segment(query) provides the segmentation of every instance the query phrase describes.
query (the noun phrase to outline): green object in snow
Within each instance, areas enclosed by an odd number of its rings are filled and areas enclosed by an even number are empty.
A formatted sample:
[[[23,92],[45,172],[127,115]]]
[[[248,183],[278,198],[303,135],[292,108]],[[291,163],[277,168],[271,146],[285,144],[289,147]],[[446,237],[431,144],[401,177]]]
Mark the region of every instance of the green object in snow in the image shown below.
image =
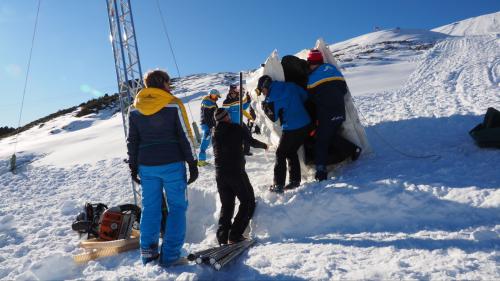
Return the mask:
[[[10,170],[13,174],[15,172],[16,166],[16,156],[14,153],[11,157],[10,162]]]

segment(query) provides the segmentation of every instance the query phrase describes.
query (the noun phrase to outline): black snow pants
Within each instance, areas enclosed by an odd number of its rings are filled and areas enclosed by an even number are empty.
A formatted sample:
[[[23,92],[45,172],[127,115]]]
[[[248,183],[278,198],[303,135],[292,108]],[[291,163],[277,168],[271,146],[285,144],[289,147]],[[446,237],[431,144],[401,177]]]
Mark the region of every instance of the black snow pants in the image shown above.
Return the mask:
[[[219,222],[219,230],[229,231],[229,240],[235,240],[242,235],[249,223],[249,222],[253,215],[256,206],[253,188],[250,182],[247,174],[244,169],[239,172],[228,172],[216,171],[216,177],[217,187],[222,206],[221,208]],[[231,222],[234,213],[235,205],[235,198],[238,198],[240,203],[238,211],[232,223]]]
[[[329,164],[328,159],[332,157],[329,154],[329,147],[331,151],[332,145],[335,151],[343,155],[352,155],[357,147],[356,145],[351,142],[340,135],[341,126],[344,120],[338,120],[324,119],[320,120],[316,132],[315,155],[315,162],[316,166],[321,165],[325,166]]]
[[[249,152],[250,154],[250,143],[248,141],[244,140],[243,145],[243,151],[246,156]],[[252,134],[250,128],[244,123],[242,123],[242,126],[248,136],[249,135],[251,138]]]
[[[301,179],[300,163],[297,152],[301,145],[303,145],[304,141],[307,136],[310,126],[307,125],[301,128],[293,130],[287,130],[282,133],[278,147],[276,151],[276,157],[274,169],[274,184],[284,186],[286,179],[286,173],[287,161],[288,159],[289,182],[296,182],[300,183]]]

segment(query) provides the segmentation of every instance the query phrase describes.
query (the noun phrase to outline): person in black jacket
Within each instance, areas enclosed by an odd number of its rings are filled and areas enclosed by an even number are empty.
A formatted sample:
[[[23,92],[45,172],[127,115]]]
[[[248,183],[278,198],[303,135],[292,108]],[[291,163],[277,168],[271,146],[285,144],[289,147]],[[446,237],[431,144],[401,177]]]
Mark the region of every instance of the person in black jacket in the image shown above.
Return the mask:
[[[188,204],[186,192],[187,184],[194,182],[198,176],[196,154],[194,148],[194,139],[183,103],[170,93],[170,78],[166,72],[159,70],[155,70],[146,73],[144,79],[146,87],[139,92],[135,98],[134,105],[135,109],[129,113],[129,127],[127,139],[128,160],[132,179],[139,183],[138,173],[142,187],[142,212],[140,224],[141,233],[140,242],[141,257],[144,264],[159,258],[159,264],[163,266],[170,266],[179,260],[186,233],[186,213]],[[165,192],[168,215],[164,221],[164,238],[159,254],[159,243],[162,214],[162,204],[163,192]],[[189,166],[189,181],[186,176],[186,161]]]
[[[215,116],[217,123],[213,135],[213,147],[215,162],[216,177],[217,187],[222,205],[220,213],[219,223],[217,233],[217,239],[220,244],[224,244],[238,242],[247,239],[242,235],[253,215],[255,208],[255,198],[253,189],[245,169],[245,161],[243,149],[243,142],[247,140],[252,147],[267,149],[267,145],[251,137],[246,130],[237,124],[233,124],[228,113],[224,108],[216,109]],[[240,201],[239,209],[232,224],[231,221],[234,213],[235,203],[235,197]]]

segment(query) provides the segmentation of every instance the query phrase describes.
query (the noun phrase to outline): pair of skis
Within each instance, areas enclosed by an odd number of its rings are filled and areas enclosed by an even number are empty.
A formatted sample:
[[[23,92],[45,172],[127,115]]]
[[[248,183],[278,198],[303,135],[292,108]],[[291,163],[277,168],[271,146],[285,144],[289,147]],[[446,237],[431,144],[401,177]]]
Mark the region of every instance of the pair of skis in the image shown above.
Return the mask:
[[[219,270],[229,263],[234,259],[241,254],[248,248],[252,246],[256,241],[252,239],[244,240],[240,242],[232,244],[224,245],[196,252],[188,255],[187,259],[190,261],[194,261],[198,264],[205,264],[213,266],[214,269]]]
[[[130,238],[126,239],[121,239],[109,241],[104,241],[96,238],[87,240],[80,242],[80,247],[84,249],[84,252],[73,256],[73,260],[77,263],[83,263],[100,258],[112,256],[117,254],[139,248],[140,242],[139,240],[140,234],[138,230],[133,229]]]

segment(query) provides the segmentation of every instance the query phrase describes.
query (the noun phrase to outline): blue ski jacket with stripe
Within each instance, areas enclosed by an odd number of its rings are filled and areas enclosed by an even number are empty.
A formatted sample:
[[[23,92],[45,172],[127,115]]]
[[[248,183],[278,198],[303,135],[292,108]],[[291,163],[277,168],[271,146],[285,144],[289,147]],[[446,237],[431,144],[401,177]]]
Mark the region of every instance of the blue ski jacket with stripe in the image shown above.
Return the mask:
[[[213,128],[216,124],[214,114],[215,111],[218,107],[216,101],[210,98],[210,95],[206,95],[202,100],[201,105],[200,123],[209,127],[207,128]]]
[[[222,107],[226,109],[227,110],[229,114],[231,119],[231,123],[239,124],[240,122],[240,112],[239,97],[237,96],[233,98],[230,97],[229,93],[223,103]],[[243,110],[247,110],[250,105],[250,100],[246,94],[243,98],[242,103]]]
[[[344,97],[347,92],[347,86],[343,74],[334,65],[326,63],[317,68],[310,74],[307,87],[311,98],[315,105],[316,109],[316,115],[312,118],[320,120],[337,120],[341,122],[346,118]]]

